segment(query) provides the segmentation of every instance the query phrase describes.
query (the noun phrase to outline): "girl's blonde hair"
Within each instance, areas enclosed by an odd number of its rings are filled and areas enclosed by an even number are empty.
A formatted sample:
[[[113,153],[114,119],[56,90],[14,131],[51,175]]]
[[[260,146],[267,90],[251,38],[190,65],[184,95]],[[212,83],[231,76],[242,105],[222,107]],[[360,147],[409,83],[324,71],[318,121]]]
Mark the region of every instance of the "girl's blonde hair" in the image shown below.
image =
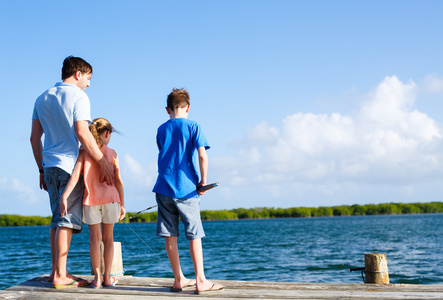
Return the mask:
[[[115,132],[117,132],[112,126],[110,122],[104,118],[97,118],[93,120],[93,122],[89,125],[89,129],[92,134],[93,135],[98,146],[101,147],[103,146],[103,142],[100,137],[104,132],[109,131],[110,133]]]

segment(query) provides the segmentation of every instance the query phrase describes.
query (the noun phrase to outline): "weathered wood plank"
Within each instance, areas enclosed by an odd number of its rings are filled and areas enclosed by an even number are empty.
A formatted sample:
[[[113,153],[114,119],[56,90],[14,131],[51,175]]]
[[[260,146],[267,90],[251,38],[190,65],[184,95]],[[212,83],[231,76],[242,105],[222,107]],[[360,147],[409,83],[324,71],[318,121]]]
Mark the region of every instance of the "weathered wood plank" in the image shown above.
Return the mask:
[[[93,289],[89,287],[58,290],[52,288],[52,284],[47,281],[47,276],[41,276],[25,282],[0,291],[0,299],[75,299],[105,299],[109,300],[120,299],[123,295],[132,299],[176,299],[194,297],[202,299],[231,299],[235,298],[244,299],[253,299],[257,298],[268,299],[398,299],[443,299],[443,285],[427,285],[393,284],[384,285],[372,284],[318,283],[261,282],[255,281],[215,281],[227,287],[222,291],[204,295],[194,295],[194,289],[190,288],[178,293],[169,292],[169,288],[174,280],[168,278],[131,277],[127,276],[120,277],[118,285],[111,288]],[[87,275],[80,276],[85,279],[92,280],[93,276]]]

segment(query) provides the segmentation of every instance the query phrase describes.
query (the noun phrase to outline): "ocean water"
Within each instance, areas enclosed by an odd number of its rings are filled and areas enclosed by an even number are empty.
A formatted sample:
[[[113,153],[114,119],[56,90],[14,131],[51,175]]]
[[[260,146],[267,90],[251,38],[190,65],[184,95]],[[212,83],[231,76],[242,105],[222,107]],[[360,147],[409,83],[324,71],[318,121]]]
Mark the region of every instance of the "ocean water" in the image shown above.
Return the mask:
[[[412,215],[335,217],[325,218],[300,218],[253,220],[217,221],[203,222],[207,237],[203,239],[204,260],[206,277],[215,280],[250,280],[293,282],[322,282],[363,283],[360,271],[350,273],[350,268],[364,267],[364,253],[386,253],[388,260],[390,283],[434,284],[443,282],[443,214]],[[0,289],[49,273],[51,265],[49,246],[48,227],[16,227],[0,228]],[[155,223],[142,224],[116,224],[114,233],[115,241],[122,242],[123,267],[128,275],[143,277],[173,277],[165,251],[163,238],[155,237]],[[68,259],[68,270],[74,274],[90,274],[89,255],[89,234],[88,227],[84,225],[84,232],[73,237]],[[194,274],[186,239],[181,235],[179,242],[182,270],[191,279]]]

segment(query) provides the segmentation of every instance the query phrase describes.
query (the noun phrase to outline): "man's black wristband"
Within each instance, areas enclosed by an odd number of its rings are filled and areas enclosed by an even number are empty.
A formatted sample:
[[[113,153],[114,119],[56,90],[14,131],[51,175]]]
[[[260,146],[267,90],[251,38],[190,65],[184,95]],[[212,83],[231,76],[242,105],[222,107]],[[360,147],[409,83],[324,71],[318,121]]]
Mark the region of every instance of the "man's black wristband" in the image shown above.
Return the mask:
[[[44,173],[44,170],[43,169],[39,169],[39,173],[42,174]]]

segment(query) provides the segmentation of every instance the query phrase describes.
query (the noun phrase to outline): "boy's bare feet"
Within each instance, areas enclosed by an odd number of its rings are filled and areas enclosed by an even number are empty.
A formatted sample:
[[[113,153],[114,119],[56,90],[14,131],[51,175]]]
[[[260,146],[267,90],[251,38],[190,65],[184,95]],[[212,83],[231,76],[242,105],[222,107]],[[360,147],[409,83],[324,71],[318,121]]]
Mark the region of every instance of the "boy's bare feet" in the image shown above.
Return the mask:
[[[198,284],[196,289],[195,294],[200,294],[208,292],[219,291],[223,289],[224,287],[223,285],[210,282],[211,281],[206,281],[202,284]]]
[[[174,281],[173,287],[170,288],[170,291],[173,292],[180,292],[184,289],[182,288],[190,287],[194,287],[196,284],[196,280],[194,279],[189,279],[185,278],[179,281]]]

